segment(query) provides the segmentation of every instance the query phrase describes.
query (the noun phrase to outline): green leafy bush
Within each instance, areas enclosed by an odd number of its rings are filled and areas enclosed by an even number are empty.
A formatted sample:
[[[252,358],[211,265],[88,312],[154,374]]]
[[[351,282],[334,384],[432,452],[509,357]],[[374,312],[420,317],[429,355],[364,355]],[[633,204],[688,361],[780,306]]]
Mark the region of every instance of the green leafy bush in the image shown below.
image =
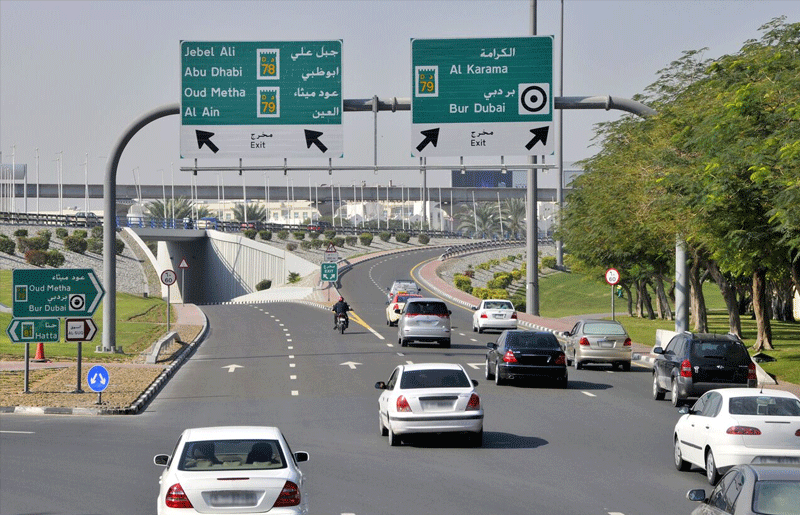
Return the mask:
[[[522,271],[519,269],[516,268],[511,271],[511,274],[514,280],[520,280],[522,277]]]
[[[37,232],[37,236],[38,236],[45,239],[49,242],[50,241],[52,236],[52,232],[49,230],[43,229],[45,230],[40,230]]]
[[[318,249],[321,248],[324,243],[324,241],[320,239],[313,239],[313,240],[309,242],[314,249]]]
[[[341,247],[345,245],[345,239],[341,237],[334,237],[331,241],[332,244],[337,247]]]
[[[515,255],[509,255],[504,259],[507,261],[512,263],[517,259]]]
[[[516,310],[523,313],[526,311],[526,299],[524,295],[515,295],[510,299]]]
[[[514,277],[510,274],[505,272],[499,272],[494,274],[494,279],[487,281],[487,287],[491,289],[506,289],[511,283]]]
[[[306,232],[304,231],[295,231],[294,230],[293,235],[296,240],[304,240],[306,235]]]
[[[51,250],[47,252],[47,257],[46,264],[54,268],[58,268],[62,266],[65,261],[65,257],[62,253],[57,250]]]
[[[57,237],[62,240],[68,236],[69,234],[68,230],[65,228],[57,228],[55,232]]]
[[[125,245],[124,241],[118,238],[115,241],[115,249],[116,255],[122,255],[124,251],[125,247]]]
[[[481,287],[476,287],[472,290],[471,294],[476,297],[480,299],[486,299],[490,298],[489,295],[489,291],[487,288]]]
[[[383,242],[387,242],[389,241],[391,237],[391,233],[386,231],[383,231],[379,233],[379,237]]]
[[[299,273],[295,272],[289,272],[287,280],[290,284],[293,284],[299,282],[301,278]]]
[[[289,234],[290,233],[286,230],[281,230],[277,233],[277,237],[282,240],[286,240],[288,238]]]
[[[18,243],[19,251],[24,254],[29,250],[33,250],[46,251],[49,249],[49,240],[39,236],[30,238],[24,237],[18,237]]]
[[[301,241],[300,244],[301,249],[308,251],[309,250],[312,248],[312,243],[311,241],[303,240],[305,241]]]
[[[345,241],[347,246],[355,246],[357,243],[358,239],[359,238],[353,235],[349,235],[345,237]]]
[[[268,230],[263,230],[258,233],[258,234],[260,238],[261,239],[265,241],[270,241],[272,238],[272,232]]]
[[[257,234],[257,230],[253,229],[245,229],[243,232],[244,236],[252,240],[254,240]]]
[[[361,245],[366,246],[370,246],[374,238],[372,234],[366,232],[359,235],[359,239],[361,243]]]
[[[316,231],[310,231],[308,234],[309,238],[312,240],[318,240],[320,236],[321,233]]]
[[[468,276],[460,274],[454,274],[454,283],[457,288],[468,293],[472,293],[473,289],[471,282],[471,280]]]
[[[475,268],[479,270],[489,271],[489,266],[490,266],[488,262],[485,262],[478,264]]]
[[[74,234],[64,239],[64,245],[67,250],[80,254],[84,254],[86,252],[88,245],[86,239]]]
[[[430,242],[430,238],[428,234],[423,233],[418,235],[418,242],[423,245],[427,244]]]
[[[291,252],[295,251],[297,248],[297,243],[291,242],[290,242],[286,244],[286,249]]]
[[[24,253],[26,262],[32,265],[37,266],[44,266],[47,262],[47,252],[35,249],[31,249]]]
[[[397,242],[404,243],[408,243],[410,239],[410,235],[409,234],[404,232],[400,232],[395,235],[395,239]]]
[[[103,235],[103,227],[101,226],[96,226],[91,229],[91,234],[92,238],[101,239],[102,239]]]
[[[93,253],[102,255],[103,251],[103,243],[102,239],[96,238],[89,238],[85,240],[87,244],[87,250]]]
[[[328,229],[323,232],[325,239],[329,240],[333,239],[336,235],[336,231],[332,229]]]
[[[490,267],[494,267],[499,266],[500,262],[499,259],[491,259],[486,263],[488,263]]]
[[[256,290],[258,291],[262,291],[270,288],[272,284],[272,281],[268,279],[265,279],[256,284]]]
[[[16,243],[8,237],[0,237],[0,252],[2,252],[10,255],[14,255],[16,248]]]
[[[470,278],[474,278],[474,270],[470,269],[467,269],[467,270],[462,273],[464,274],[460,274]]]
[[[78,229],[74,231],[72,235],[75,236],[85,239],[89,236],[86,230],[82,229]]]
[[[28,237],[28,230],[24,229],[18,229],[14,231],[13,235],[18,238],[21,237]]]
[[[554,256],[546,256],[541,258],[541,266],[542,268],[546,268],[555,269],[557,265],[557,258]]]

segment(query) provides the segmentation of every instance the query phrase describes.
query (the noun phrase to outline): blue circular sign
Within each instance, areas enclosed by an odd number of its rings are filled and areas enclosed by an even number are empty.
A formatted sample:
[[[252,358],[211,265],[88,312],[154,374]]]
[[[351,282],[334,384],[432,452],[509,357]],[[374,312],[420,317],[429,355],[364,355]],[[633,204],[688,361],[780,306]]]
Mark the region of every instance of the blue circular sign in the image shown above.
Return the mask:
[[[106,368],[100,365],[96,365],[90,369],[87,375],[87,382],[90,389],[95,392],[101,392],[105,390],[109,383],[109,374]]]

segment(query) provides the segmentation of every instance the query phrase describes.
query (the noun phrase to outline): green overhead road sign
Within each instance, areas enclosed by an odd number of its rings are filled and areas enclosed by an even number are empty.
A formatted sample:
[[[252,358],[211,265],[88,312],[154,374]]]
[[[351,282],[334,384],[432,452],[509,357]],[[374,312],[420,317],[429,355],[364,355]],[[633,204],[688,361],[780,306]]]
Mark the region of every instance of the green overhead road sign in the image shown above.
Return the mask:
[[[552,83],[553,69],[553,36],[531,36],[523,37],[467,39],[412,39],[412,156],[466,156],[546,155],[554,152]]]
[[[180,150],[182,158],[231,157],[269,158],[274,157],[342,157],[342,40],[331,41],[257,42],[181,41],[181,111]]]
[[[51,343],[60,341],[60,318],[41,318],[27,319],[13,318],[7,329],[7,333],[11,341],[17,343],[24,342]]]
[[[338,281],[338,267],[337,263],[321,263],[321,281],[335,282]]]
[[[105,292],[92,269],[36,269],[32,270],[13,270],[13,318],[85,317],[91,317],[98,307]]]

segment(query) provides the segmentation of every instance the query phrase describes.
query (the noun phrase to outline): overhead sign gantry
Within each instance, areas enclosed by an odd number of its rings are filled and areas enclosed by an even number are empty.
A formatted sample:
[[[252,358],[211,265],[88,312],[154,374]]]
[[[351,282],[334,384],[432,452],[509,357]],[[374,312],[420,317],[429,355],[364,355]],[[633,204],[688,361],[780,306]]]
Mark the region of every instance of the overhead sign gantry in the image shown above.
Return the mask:
[[[214,157],[233,158],[342,157],[342,40],[325,41],[267,42],[233,42],[181,41],[181,108],[180,150],[182,158],[201,158]]]

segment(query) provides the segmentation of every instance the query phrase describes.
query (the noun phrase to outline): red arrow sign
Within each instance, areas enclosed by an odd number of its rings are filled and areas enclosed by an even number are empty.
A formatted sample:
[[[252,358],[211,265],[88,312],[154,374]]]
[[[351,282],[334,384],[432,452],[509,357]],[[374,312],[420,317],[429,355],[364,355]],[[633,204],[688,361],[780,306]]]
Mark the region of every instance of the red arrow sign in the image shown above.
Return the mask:
[[[65,319],[65,341],[78,341],[83,342],[92,340],[97,331],[97,327],[93,320],[89,318],[81,318],[77,319]]]

